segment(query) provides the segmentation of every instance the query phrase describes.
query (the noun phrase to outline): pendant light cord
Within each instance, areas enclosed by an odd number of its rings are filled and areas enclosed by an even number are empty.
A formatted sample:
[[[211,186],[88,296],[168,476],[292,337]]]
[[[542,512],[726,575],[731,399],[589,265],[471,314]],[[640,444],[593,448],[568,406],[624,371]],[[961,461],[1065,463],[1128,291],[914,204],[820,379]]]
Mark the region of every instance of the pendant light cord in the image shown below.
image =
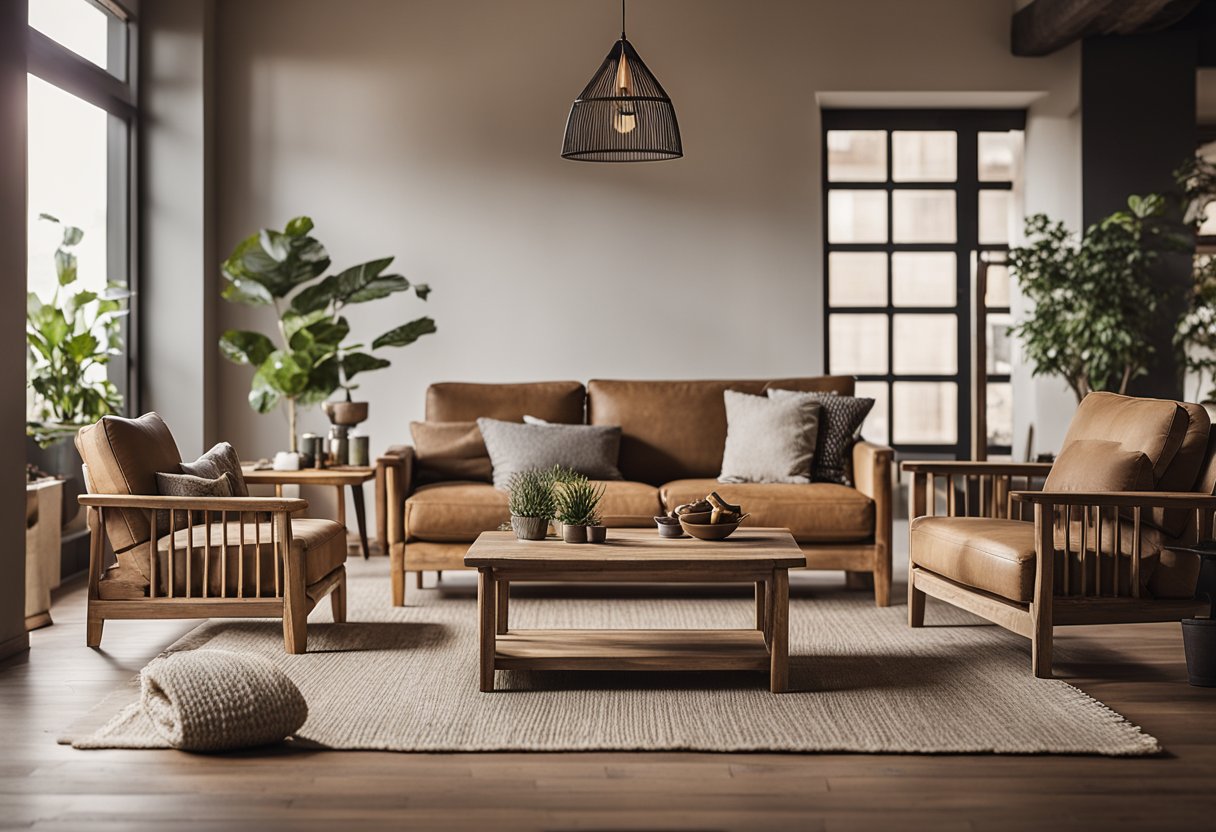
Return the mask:
[[[626,39],[625,26],[625,0],[621,0],[621,38],[622,40]]]

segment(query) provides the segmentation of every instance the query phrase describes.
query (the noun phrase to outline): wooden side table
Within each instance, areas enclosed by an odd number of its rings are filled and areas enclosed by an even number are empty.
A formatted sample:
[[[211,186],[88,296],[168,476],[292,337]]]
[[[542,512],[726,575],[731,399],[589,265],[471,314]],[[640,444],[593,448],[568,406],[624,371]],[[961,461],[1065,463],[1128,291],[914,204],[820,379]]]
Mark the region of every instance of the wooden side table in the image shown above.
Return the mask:
[[[375,478],[375,469],[371,467],[353,466],[340,466],[322,469],[310,468],[291,471],[284,471],[268,469],[258,470],[251,467],[243,467],[243,475],[248,485],[274,485],[275,495],[281,497],[283,485],[333,486],[337,493],[337,522],[346,527],[345,501],[343,489],[349,486],[351,490],[362,551],[364,559],[369,558],[369,550],[363,484]]]

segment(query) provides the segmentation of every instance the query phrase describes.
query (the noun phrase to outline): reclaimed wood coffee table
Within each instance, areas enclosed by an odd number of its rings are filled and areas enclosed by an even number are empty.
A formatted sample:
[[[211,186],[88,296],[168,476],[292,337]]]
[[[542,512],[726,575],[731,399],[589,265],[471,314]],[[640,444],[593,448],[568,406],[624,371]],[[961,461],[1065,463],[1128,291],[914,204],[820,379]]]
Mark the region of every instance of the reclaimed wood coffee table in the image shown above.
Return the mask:
[[[568,544],[553,538],[540,541],[517,541],[512,532],[483,532],[466,553],[465,566],[479,569],[480,690],[493,691],[496,669],[575,670],[768,670],[771,692],[785,692],[788,682],[788,569],[805,566],[806,559],[787,529],[741,528],[725,541],[709,542],[691,538],[661,539],[654,529],[613,529],[604,544]],[[511,630],[509,626],[509,584],[523,581],[592,582],[750,582],[755,584],[756,610],[754,627],[746,629],[713,629]]]

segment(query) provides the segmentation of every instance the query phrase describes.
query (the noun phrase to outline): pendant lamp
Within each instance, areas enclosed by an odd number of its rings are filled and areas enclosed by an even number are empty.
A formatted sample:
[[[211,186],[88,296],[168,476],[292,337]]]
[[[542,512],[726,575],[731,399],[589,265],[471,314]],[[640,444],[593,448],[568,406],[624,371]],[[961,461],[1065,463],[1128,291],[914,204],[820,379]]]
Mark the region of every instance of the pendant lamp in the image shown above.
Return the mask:
[[[563,158],[579,161],[606,162],[636,162],[675,159],[683,155],[680,134],[672,102],[625,35],[624,4],[622,0],[622,34],[593,77],[572,105],[566,127],[562,153]]]

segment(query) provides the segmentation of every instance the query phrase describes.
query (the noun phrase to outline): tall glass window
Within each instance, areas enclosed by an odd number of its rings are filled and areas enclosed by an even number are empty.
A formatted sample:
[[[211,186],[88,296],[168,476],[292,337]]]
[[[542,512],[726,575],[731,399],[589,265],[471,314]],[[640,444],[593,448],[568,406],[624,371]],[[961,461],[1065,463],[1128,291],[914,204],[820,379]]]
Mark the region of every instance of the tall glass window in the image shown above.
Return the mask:
[[[970,411],[974,280],[979,261],[986,264],[987,289],[985,293],[988,451],[993,454],[1009,454],[1012,441],[1012,400],[1010,383],[1009,279],[1000,254],[1008,248],[1014,216],[1013,194],[1019,172],[1024,113],[1019,111],[824,111],[825,339],[828,372],[856,375],[858,393],[878,400],[863,430],[868,437],[903,450],[967,458],[972,446]]]

